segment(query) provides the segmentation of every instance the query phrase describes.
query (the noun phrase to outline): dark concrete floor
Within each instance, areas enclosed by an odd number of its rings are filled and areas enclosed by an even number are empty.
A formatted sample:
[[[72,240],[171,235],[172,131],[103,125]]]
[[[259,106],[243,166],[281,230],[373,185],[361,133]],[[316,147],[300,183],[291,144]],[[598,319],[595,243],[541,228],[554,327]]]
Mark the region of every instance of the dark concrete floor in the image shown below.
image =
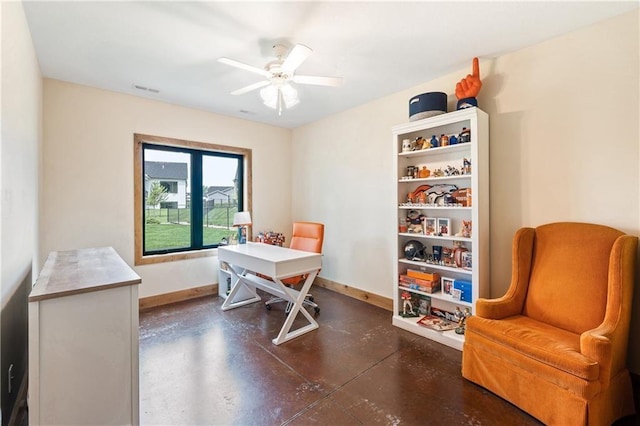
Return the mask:
[[[159,308],[140,314],[140,424],[153,425],[215,424],[220,425],[462,425],[540,425],[538,421],[507,402],[462,378],[460,372],[461,352],[391,326],[391,312],[315,286],[313,292],[322,309],[317,318],[321,328],[278,346],[271,343],[284,321],[283,303],[268,311],[259,303],[225,312],[221,311],[222,298],[208,297]]]

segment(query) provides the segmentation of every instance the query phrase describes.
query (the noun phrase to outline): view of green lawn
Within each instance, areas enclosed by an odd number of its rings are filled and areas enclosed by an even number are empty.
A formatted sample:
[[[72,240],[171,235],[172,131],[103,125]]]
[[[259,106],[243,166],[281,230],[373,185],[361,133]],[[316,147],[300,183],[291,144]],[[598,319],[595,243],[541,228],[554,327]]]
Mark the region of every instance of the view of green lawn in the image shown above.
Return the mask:
[[[189,247],[191,243],[190,209],[186,208],[178,209],[145,209],[145,251],[152,251],[165,249]],[[203,239],[205,245],[217,244],[224,238],[229,238],[237,233],[236,229],[231,226],[234,214],[237,210],[237,206],[211,208],[204,215]]]

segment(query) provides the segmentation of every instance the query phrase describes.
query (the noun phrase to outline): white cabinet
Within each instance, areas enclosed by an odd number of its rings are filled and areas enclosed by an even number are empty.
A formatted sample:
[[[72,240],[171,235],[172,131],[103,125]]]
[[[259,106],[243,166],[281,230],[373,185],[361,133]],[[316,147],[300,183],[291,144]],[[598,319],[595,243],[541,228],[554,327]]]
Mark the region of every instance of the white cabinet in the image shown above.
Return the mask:
[[[29,425],[70,425],[139,424],[139,378],[138,285],[142,280],[117,254],[111,247],[57,252],[51,252],[29,297]]]
[[[489,296],[489,151],[488,114],[476,108],[469,108],[392,127],[397,211],[393,252],[395,256],[393,289],[394,301],[393,325],[458,349],[462,348],[464,337],[453,329],[441,331],[417,324],[426,313],[446,315],[467,309],[473,314],[476,299]],[[463,130],[468,141],[443,146],[422,148],[425,143],[413,150],[406,150],[407,141],[412,142],[419,138],[429,141],[435,136],[439,143],[443,135],[459,137]],[[409,275],[439,274],[440,288],[412,279]],[[405,314],[403,297],[411,298]],[[417,250],[404,253],[409,241],[415,241],[409,247]],[[410,317],[411,306],[417,316]]]

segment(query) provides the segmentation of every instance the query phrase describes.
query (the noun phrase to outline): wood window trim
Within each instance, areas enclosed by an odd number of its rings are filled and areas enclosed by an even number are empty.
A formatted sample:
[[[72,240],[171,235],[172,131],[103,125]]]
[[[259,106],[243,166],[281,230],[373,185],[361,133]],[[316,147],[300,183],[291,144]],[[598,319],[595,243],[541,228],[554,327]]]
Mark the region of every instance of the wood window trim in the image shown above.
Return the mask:
[[[217,249],[210,249],[187,251],[175,253],[148,255],[143,255],[143,211],[142,206],[144,199],[143,181],[142,177],[143,165],[143,144],[187,148],[205,151],[239,154],[244,157],[244,208],[252,213],[252,150],[246,148],[185,140],[144,134],[134,133],[134,235],[135,245],[134,262],[136,266],[212,256],[217,255]]]

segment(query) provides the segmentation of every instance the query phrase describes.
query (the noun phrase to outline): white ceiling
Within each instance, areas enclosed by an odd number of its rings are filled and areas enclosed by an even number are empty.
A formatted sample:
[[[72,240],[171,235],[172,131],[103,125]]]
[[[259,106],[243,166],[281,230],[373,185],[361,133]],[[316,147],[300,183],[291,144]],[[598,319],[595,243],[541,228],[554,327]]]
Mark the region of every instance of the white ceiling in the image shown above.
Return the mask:
[[[616,2],[461,2],[363,2],[264,2],[181,2],[138,1],[134,2],[24,1],[24,7],[42,73],[46,77],[149,98],[288,128],[292,128],[463,69],[471,69],[471,57],[489,58],[522,48],[637,8],[638,1]],[[232,97],[231,91],[259,81],[261,76],[219,63],[217,58],[228,57],[260,68],[273,59],[271,48],[275,42],[308,45],[315,51],[298,70],[299,74],[344,77],[344,84],[338,88],[296,85],[302,102],[280,116],[262,104],[258,91]],[[159,90],[155,93],[134,89],[133,84]]]

